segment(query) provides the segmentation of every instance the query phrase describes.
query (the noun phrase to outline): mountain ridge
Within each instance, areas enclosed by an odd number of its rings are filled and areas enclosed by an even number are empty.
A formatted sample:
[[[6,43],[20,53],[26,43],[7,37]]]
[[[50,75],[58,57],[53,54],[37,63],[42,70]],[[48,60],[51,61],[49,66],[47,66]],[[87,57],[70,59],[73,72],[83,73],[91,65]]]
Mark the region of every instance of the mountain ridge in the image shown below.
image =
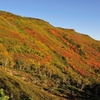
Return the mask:
[[[36,98],[36,100],[45,100],[40,98],[42,94],[38,93],[40,97],[32,96],[34,93],[35,89],[29,91],[25,91],[22,87],[24,86],[20,84],[26,84],[25,81],[21,80],[22,77],[23,79],[24,74],[28,74],[30,78],[32,77],[37,82],[33,83],[33,84],[43,89],[43,91],[47,91],[48,93],[45,98],[46,100],[46,97],[51,100],[50,97],[53,100],[52,96],[48,95],[51,94],[56,96],[55,98],[58,100],[65,99],[70,97],[71,94],[75,99],[75,97],[86,98],[87,96],[90,98],[95,98],[97,94],[99,99],[99,96],[97,92],[95,96],[91,91],[91,90],[95,85],[100,84],[100,72],[100,41],[95,40],[89,36],[81,34],[77,32],[73,29],[67,29],[55,27],[49,24],[50,23],[40,19],[34,18],[25,17],[17,16],[13,14],[6,12],[0,11],[0,62],[0,66],[5,67],[10,70],[15,70],[20,72],[19,76],[17,76],[14,73],[10,81],[7,77],[6,72],[4,77],[3,78],[1,74],[0,79],[3,83],[5,77],[7,81],[10,85],[5,84],[7,88],[4,88],[3,84],[1,82],[1,88],[3,87],[7,92],[5,93],[9,93],[9,91],[14,93],[14,97],[18,94],[17,98],[14,98],[14,100],[18,100],[18,98],[27,100],[27,96],[29,97]],[[18,85],[12,85],[11,80],[16,81],[21,86],[19,87],[15,87]],[[13,80],[14,77],[18,77],[18,82],[17,79]],[[22,96],[18,91],[23,92]],[[23,87],[28,89],[27,85]],[[29,88],[32,88],[30,83]],[[1,67],[0,69],[2,71],[3,71]],[[26,80],[28,80],[25,75]],[[89,86],[89,89],[86,87]],[[16,88],[15,90],[13,89]],[[20,90],[21,87],[21,91]]]

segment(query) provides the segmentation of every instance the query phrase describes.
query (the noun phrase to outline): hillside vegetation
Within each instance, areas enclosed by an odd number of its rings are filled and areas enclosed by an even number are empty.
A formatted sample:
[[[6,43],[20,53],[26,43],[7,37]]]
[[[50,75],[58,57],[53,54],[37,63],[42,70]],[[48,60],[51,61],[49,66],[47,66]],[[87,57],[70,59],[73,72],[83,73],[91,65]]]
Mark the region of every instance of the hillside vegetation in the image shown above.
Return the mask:
[[[100,47],[100,41],[95,40],[89,36],[87,35],[76,32],[74,29],[67,29],[52,26],[47,22],[43,20],[34,18],[24,17],[23,17],[6,12],[2,11],[0,11],[0,88],[3,88],[6,95],[7,95],[14,100],[32,100],[30,99],[37,100],[64,100],[68,99],[81,100],[81,99],[98,100],[100,99]]]

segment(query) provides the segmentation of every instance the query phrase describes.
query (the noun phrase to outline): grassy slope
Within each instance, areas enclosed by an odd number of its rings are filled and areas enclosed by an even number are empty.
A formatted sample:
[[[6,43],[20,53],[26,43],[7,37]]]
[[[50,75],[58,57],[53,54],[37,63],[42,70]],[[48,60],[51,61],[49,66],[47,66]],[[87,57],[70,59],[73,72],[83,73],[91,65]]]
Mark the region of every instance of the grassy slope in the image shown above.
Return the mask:
[[[74,91],[73,95],[75,96],[77,95],[81,96],[81,92],[86,92],[85,88],[88,84],[91,88],[92,85],[100,83],[100,76],[99,72],[100,66],[100,41],[97,41],[86,35],[75,32],[75,30],[71,29],[69,29],[57,28],[42,20],[33,18],[27,18],[19,16],[14,15],[10,13],[0,11],[0,62],[1,66],[3,64],[8,67],[20,71],[30,74],[36,80],[35,85],[42,88],[52,94],[53,94],[67,98],[66,94],[70,94],[70,90]],[[27,84],[22,82],[18,84],[22,84],[21,86],[22,88],[24,83],[27,88]],[[15,78],[11,78],[16,82],[16,81],[21,82],[20,78],[19,81]],[[31,94],[33,90],[38,89],[33,87]],[[34,95],[33,98],[37,96],[33,91]],[[30,87],[32,86],[28,85],[29,89],[32,88]],[[26,92],[22,89],[26,94],[30,91]],[[18,91],[19,95],[20,95],[19,89]],[[5,76],[6,78],[6,74],[4,74]],[[9,85],[6,86],[9,87]],[[75,92],[78,91],[78,93]]]
[[[34,86],[34,80],[32,83],[29,78],[31,78],[31,76],[25,73],[19,72],[21,71],[12,70],[8,68],[3,68],[3,65],[0,69],[0,87],[2,87],[5,91],[8,96],[11,97],[12,92],[13,94],[13,96],[14,100],[28,100],[29,98],[33,98],[33,100],[46,100],[44,99],[51,100],[59,100],[61,99],[53,95],[51,95],[46,92],[41,88],[36,86],[35,84]],[[63,100],[65,99],[63,99],[61,98]]]

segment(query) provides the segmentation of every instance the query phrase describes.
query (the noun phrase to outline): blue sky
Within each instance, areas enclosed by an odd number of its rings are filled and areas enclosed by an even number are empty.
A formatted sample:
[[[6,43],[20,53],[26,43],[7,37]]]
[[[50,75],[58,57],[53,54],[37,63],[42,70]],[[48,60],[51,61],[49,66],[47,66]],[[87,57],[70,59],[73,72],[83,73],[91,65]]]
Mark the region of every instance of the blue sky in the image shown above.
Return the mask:
[[[54,26],[59,27],[75,29],[78,32],[90,35],[92,37],[95,39],[100,40],[100,6],[100,0],[0,0],[0,10],[7,11],[18,15],[38,18],[42,19],[47,21]]]

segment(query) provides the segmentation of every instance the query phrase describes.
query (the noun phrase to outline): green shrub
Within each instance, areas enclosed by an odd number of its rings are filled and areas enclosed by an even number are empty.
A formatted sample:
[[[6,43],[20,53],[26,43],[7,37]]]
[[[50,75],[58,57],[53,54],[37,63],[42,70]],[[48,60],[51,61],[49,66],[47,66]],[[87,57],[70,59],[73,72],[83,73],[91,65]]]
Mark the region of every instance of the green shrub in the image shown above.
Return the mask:
[[[9,97],[4,94],[4,90],[2,89],[0,89],[0,100],[9,100]]]

